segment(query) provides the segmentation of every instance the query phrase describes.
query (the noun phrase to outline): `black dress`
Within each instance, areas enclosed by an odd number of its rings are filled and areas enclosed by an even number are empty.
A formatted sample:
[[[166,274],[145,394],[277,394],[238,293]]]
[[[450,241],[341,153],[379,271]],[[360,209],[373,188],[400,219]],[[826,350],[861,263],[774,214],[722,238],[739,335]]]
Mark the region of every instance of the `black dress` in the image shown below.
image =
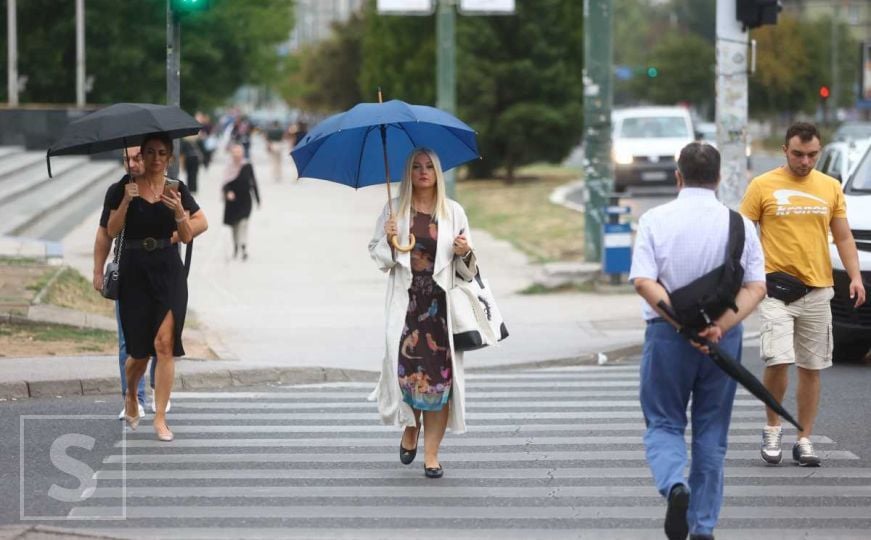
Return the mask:
[[[231,201],[225,199],[224,224],[232,226],[243,219],[247,219],[250,215],[252,210],[252,191],[259,205],[260,203],[260,198],[254,173],[253,168],[250,163],[246,163],[241,168],[237,177],[223,186],[223,192],[226,196],[227,191],[234,191],[235,199]]]
[[[124,249],[121,254],[120,267],[119,309],[128,355],[138,359],[155,356],[154,339],[168,311],[172,310],[174,321],[174,356],[183,356],[182,333],[187,308],[188,292],[185,272],[176,243],[166,247],[148,251],[144,249]],[[177,227],[173,211],[161,202],[151,203],[138,196],[131,201],[127,211],[124,233],[124,244],[131,245],[148,238],[169,240]],[[198,211],[199,207],[185,184],[180,182],[179,188],[183,207],[193,215]],[[123,184],[117,183],[112,193],[109,207],[114,210],[118,208],[124,195]]]

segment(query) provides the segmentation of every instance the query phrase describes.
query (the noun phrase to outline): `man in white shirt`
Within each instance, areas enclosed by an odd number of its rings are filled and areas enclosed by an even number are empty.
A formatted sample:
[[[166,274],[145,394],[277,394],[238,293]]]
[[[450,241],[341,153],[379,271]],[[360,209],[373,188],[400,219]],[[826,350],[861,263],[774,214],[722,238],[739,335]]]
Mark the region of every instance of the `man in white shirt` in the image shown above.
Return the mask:
[[[723,471],[732,406],[737,385],[704,352],[676,332],[656,306],[661,300],[670,305],[669,294],[724,264],[729,234],[730,210],[716,199],[720,165],[719,152],[709,145],[692,142],[681,151],[675,176],[679,190],[677,199],[647,212],[640,218],[629,279],[644,300],[643,313],[647,326],[641,364],[640,400],[647,428],[644,438],[647,459],[658,491],[668,500],[664,531],[669,539],[702,539],[712,538],[723,498]],[[743,328],[740,323],[765,296],[764,258],[754,225],[742,217],[745,243],[740,260],[745,273],[735,301],[738,311],[728,310],[698,334],[719,345],[722,350],[740,361]],[[683,476],[688,459],[684,439],[690,395],[692,399],[692,457],[688,482]]]

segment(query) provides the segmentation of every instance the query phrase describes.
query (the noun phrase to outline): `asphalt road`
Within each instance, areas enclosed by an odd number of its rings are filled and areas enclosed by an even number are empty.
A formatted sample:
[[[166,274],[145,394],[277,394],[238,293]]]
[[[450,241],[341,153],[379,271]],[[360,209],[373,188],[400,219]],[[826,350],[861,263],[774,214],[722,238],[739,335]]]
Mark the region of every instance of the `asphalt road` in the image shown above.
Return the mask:
[[[652,487],[641,444],[643,422],[637,400],[637,364],[560,368],[481,374],[468,380],[469,434],[446,436],[441,458],[447,474],[439,481],[424,479],[419,461],[405,468],[396,457],[399,432],[379,425],[373,405],[365,399],[373,384],[342,383],[302,387],[264,387],[174,394],[170,422],[178,438],[170,444],[156,442],[147,417],[137,432],[127,432],[116,418],[120,401],[117,396],[47,399],[0,403],[0,452],[0,525],[44,523],[59,527],[140,538],[243,538],[252,537],[385,539],[396,538],[660,538],[664,503]],[[736,399],[726,473],[726,500],[716,538],[864,538],[871,522],[867,509],[871,503],[871,428],[867,390],[871,366],[837,366],[825,372],[816,445],[825,462],[819,469],[799,469],[788,460],[793,430],[785,429],[783,465],[766,467],[757,455],[763,411],[753,397],[741,392]],[[753,340],[748,340],[744,363],[759,372],[758,350]],[[795,410],[791,396],[786,407]]]

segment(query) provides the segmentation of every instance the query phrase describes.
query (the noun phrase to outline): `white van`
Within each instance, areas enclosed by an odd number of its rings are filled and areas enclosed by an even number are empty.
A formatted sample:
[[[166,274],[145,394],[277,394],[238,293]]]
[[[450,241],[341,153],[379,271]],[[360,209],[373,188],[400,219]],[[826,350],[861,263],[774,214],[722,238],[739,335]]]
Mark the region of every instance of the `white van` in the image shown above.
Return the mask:
[[[857,309],[853,308],[849,296],[849,280],[835,245],[830,244],[830,253],[833,266],[835,296],[831,303],[833,322],[834,361],[853,362],[862,360],[871,348],[871,302],[868,301]],[[844,190],[847,208],[847,216],[858,250],[860,270],[867,293],[871,293],[871,147],[867,147],[863,156],[844,184]]]
[[[696,139],[691,114],[687,108],[676,107],[641,107],[613,110],[612,115],[612,154],[614,166],[614,186],[616,191],[625,191],[628,186],[673,186],[675,182],[674,174],[677,159],[682,148]]]

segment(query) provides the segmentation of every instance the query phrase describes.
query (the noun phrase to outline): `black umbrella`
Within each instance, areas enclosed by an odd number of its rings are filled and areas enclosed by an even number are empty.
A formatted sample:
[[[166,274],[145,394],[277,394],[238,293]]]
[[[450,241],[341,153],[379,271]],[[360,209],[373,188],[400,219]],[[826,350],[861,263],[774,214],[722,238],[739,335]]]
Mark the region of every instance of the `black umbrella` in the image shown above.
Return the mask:
[[[50,156],[77,154],[91,154],[139,145],[148,134],[159,132],[164,132],[174,139],[196,134],[202,129],[202,125],[187,113],[176,106],[141,103],[118,103],[110,106],[76,120],[67,125],[60,139],[47,150],[47,163],[49,176],[51,177]]]
[[[668,316],[669,321],[678,331],[682,335],[690,341],[708,347],[709,355],[717,366],[785,420],[795,426],[799,431],[803,431],[802,427],[792,416],[774,397],[756,377],[740,363],[713,343],[699,336],[691,330],[681,326],[671,307],[662,300],[656,306]]]

